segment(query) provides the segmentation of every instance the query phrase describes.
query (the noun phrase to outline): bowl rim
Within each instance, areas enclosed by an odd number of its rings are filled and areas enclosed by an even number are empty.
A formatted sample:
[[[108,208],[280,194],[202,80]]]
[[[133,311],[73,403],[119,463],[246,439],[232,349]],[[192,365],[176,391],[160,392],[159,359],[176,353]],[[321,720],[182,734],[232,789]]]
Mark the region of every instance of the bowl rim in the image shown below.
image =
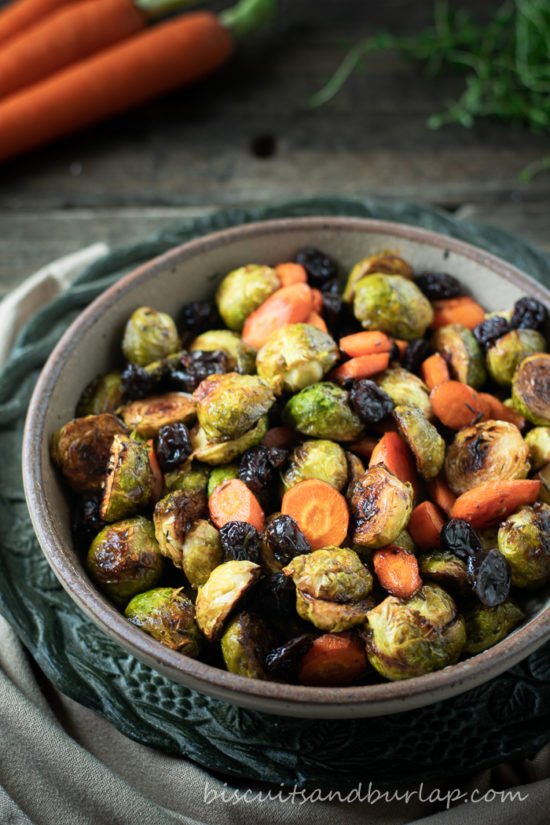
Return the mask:
[[[68,327],[45,363],[30,401],[23,436],[23,482],[32,523],[42,550],[55,575],[73,600],[101,630],[142,661],[187,687],[237,705],[255,706],[265,712],[328,718],[390,714],[432,703],[466,691],[507,670],[550,638],[550,608],[545,609],[492,648],[441,670],[406,680],[337,688],[313,687],[258,680],[234,674],[171,650],[129,623],[80,570],[66,552],[62,541],[56,530],[56,517],[44,494],[42,450],[46,413],[65,362],[100,312],[104,311],[135,285],[154,278],[159,271],[194,258],[207,250],[258,235],[326,230],[388,234],[444,249],[483,265],[532,296],[550,306],[550,293],[538,282],[511,264],[480,248],[455,238],[416,226],[374,219],[318,216],[253,222],[208,234],[172,248],[128,273],[94,299]]]

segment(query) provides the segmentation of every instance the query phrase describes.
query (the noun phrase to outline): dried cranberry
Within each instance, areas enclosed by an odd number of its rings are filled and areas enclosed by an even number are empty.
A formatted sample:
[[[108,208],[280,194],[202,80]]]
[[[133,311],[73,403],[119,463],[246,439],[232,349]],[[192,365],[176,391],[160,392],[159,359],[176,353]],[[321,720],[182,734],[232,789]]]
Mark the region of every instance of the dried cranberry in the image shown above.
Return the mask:
[[[157,388],[159,380],[158,376],[153,376],[142,367],[134,363],[129,363],[123,371],[121,375],[121,384],[124,391],[124,400],[128,401],[133,400],[138,400],[154,394]]]
[[[91,543],[95,537],[106,524],[100,517],[100,501],[95,499],[81,499],[73,511],[72,524],[72,534],[75,545],[78,550],[87,551]]]
[[[224,561],[236,560],[239,561],[248,561],[258,564],[260,560],[260,535],[254,526],[246,522],[236,521],[231,521],[223,525],[219,532],[220,540],[224,556]]]
[[[489,607],[494,607],[505,601],[508,596],[511,582],[510,567],[505,557],[495,548],[481,549],[468,558],[468,573],[472,581],[472,588],[481,603]]]
[[[548,310],[543,304],[534,298],[526,296],[520,299],[515,303],[511,321],[512,328],[525,328],[537,330],[544,326],[548,318]]]
[[[273,573],[259,579],[252,593],[253,601],[259,611],[277,617],[296,617],[296,589],[292,579],[283,573]]]
[[[378,423],[391,414],[394,408],[394,404],[389,395],[372,381],[368,379],[354,380],[350,393],[350,400],[353,407],[360,419],[365,423]]]
[[[293,682],[297,681],[299,665],[302,659],[312,646],[315,638],[313,634],[304,634],[288,641],[268,653],[265,660],[266,671],[269,677],[275,681],[286,682]]]
[[[338,278],[338,268],[335,262],[331,258],[321,251],[313,247],[308,246],[299,250],[295,257],[295,261],[303,266],[306,270],[310,284],[314,287],[321,289],[329,282]]]
[[[429,272],[425,272],[415,276],[415,283],[424,294],[430,301],[457,297],[463,294],[463,288],[459,281],[453,276],[447,273]]]
[[[242,457],[239,468],[239,477],[254,493],[260,493],[276,481],[276,473],[283,465],[287,456],[287,450],[263,446],[257,446],[247,449]]]
[[[171,388],[191,393],[207,377],[212,374],[226,373],[229,369],[229,360],[227,354],[221,350],[207,351],[196,350],[185,354],[169,372],[168,379]]]
[[[464,561],[466,561],[475,554],[480,551],[482,547],[480,538],[474,529],[467,521],[457,518],[451,518],[444,526],[441,533],[441,543],[444,548]]]
[[[195,301],[184,305],[180,313],[178,321],[185,337],[188,338],[195,337],[204,331],[221,328],[223,325],[214,302],[208,301]]]
[[[156,453],[161,468],[164,472],[168,472],[177,468],[188,458],[192,451],[192,445],[188,429],[183,422],[176,422],[162,426],[159,430]]]
[[[493,316],[488,318],[476,326],[473,331],[475,337],[481,347],[487,349],[493,345],[497,339],[508,333],[512,329],[507,319],[501,316]]]
[[[294,519],[287,515],[279,515],[268,524],[266,531],[266,540],[275,557],[279,563],[287,565],[295,556],[306,554],[310,552],[311,548],[307,539]]]
[[[433,352],[428,342],[425,339],[421,338],[408,342],[403,359],[403,367],[410,372],[414,373],[418,373],[422,362]]]

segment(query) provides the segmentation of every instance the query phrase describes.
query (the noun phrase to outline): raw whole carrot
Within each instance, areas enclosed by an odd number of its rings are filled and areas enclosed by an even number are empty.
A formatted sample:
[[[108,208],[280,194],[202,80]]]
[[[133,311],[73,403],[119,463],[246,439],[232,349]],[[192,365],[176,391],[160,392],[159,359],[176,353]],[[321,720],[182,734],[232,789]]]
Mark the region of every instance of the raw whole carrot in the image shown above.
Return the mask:
[[[314,640],[312,646],[301,660],[298,673],[299,682],[304,685],[333,687],[346,686],[358,680],[365,672],[367,668],[365,645],[359,638],[345,634],[323,634]]]
[[[300,439],[300,437],[296,431],[289,427],[283,426],[278,426],[268,430],[261,442],[262,445],[268,447],[273,447],[281,449],[291,449],[297,444]]]
[[[456,500],[456,496],[449,487],[444,477],[441,475],[436,478],[426,482],[427,491],[430,499],[450,518],[453,505]]]
[[[453,379],[434,386],[430,394],[430,401],[433,413],[443,424],[451,429],[457,430],[463,427],[471,425],[487,415],[488,408],[481,398],[479,394],[468,385]]]
[[[447,363],[440,353],[435,353],[424,361],[421,365],[421,376],[427,386],[431,390],[439,384],[450,380],[450,375]]]
[[[281,286],[289,286],[298,283],[307,283],[307,274],[305,268],[300,264],[292,262],[286,262],[275,265],[275,271],[280,280]]]
[[[329,378],[334,381],[342,383],[349,379],[362,379],[367,378],[383,371],[389,366],[389,359],[390,357],[388,352],[382,352],[380,353],[360,356],[345,362],[331,372]]]
[[[440,537],[445,521],[440,511],[436,505],[429,501],[425,501],[415,507],[411,515],[407,529],[417,547],[422,550],[430,550],[441,546]]]
[[[449,324],[460,324],[472,330],[480,323],[485,320],[485,311],[475,300],[468,296],[459,296],[461,297],[433,301],[432,304],[434,311],[434,319],[430,325],[431,329],[438,329]]]
[[[283,496],[281,507],[281,513],[290,516],[294,519],[309,541],[312,550],[320,549],[329,545],[339,546],[346,537],[349,524],[349,510],[344,496],[328,483],[317,479],[306,479],[289,489]]]
[[[64,5],[68,4],[71,0],[16,0],[3,7],[0,11],[0,45],[29,27],[33,25],[38,21]]]
[[[305,323],[315,327],[328,334],[328,329],[324,320],[316,311],[312,311],[306,320]]]
[[[361,456],[370,459],[371,456],[378,442],[377,437],[365,437],[354,442],[350,443],[348,449],[352,452],[356,453]]]
[[[415,555],[396,545],[390,545],[374,552],[373,563],[375,573],[381,586],[391,595],[404,599],[412,597],[422,586],[422,581],[420,577],[418,563]]]
[[[313,310],[313,297],[311,288],[306,284],[298,283],[277,290],[253,312],[246,319],[242,333],[242,341],[256,349],[260,349],[272,333],[280,329],[287,324],[304,323]]]
[[[514,408],[508,407],[493,395],[486,393],[478,393],[481,402],[488,408],[486,414],[489,419],[506,421],[515,424],[520,430],[524,428],[526,423],[524,416]]]
[[[410,482],[417,495],[419,484],[414,457],[409,447],[402,437],[397,432],[386,432],[378,442],[373,451],[369,463],[369,468],[381,463],[398,478],[403,482]]]
[[[260,533],[264,529],[264,513],[258,501],[250,489],[239,479],[233,478],[219,484],[210,495],[208,502],[210,517],[215,526],[220,528],[229,521],[239,521],[246,522],[254,526]]]
[[[525,480],[512,480],[488,482],[464,493],[457,498],[452,510],[452,517],[466,520],[475,528],[493,527],[520,507],[534,502],[539,494],[541,482],[537,480]]]
[[[393,342],[385,333],[378,331],[365,331],[342,337],[339,342],[340,349],[349,356],[353,358],[361,356],[382,353],[390,353],[393,348]]]

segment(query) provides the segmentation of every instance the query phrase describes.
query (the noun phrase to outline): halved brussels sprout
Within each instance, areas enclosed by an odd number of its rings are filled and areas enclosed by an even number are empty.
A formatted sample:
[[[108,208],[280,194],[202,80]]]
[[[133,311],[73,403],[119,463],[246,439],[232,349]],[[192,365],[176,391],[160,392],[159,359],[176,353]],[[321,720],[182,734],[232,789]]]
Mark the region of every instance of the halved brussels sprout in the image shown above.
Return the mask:
[[[454,601],[449,594],[436,584],[425,584],[416,595],[405,601],[390,595],[368,613],[367,655],[370,663],[383,677],[393,680],[409,678],[438,670],[457,661],[465,645],[466,636],[464,619],[459,615]]]
[[[193,658],[197,657],[200,651],[201,641],[201,636],[194,618],[194,606],[191,600],[184,595],[181,588],[166,587],[153,589],[133,597],[126,607],[124,613],[129,621],[171,649]]]
[[[534,353],[544,352],[546,348],[546,342],[544,337],[539,331],[521,328],[512,330],[496,340],[488,349],[486,358],[487,368],[492,378],[501,385],[507,387],[511,385],[514,374],[518,366],[525,357]]]
[[[298,590],[316,599],[335,601],[341,603],[360,601],[371,592],[373,584],[372,574],[362,563],[357,553],[348,548],[339,548],[330,546],[295,558],[282,570],[287,576],[291,576]]]
[[[399,534],[392,542],[393,544],[406,550],[413,555],[417,555],[417,549],[415,544],[411,536],[408,531],[404,528]]]
[[[346,499],[350,500],[355,485],[365,473],[365,468],[361,459],[352,452],[347,451],[345,452],[348,468],[347,482],[345,492]]]
[[[97,415],[103,413],[115,413],[122,404],[124,395],[124,389],[122,385],[120,372],[116,371],[97,377],[87,385],[79,400],[76,410],[76,416],[81,417],[92,415]]]
[[[529,448],[532,469],[536,471],[546,464],[550,462],[550,427],[540,427],[535,427],[526,434],[524,438]]]
[[[288,324],[271,334],[265,344],[258,352],[256,362],[258,375],[269,383],[275,393],[279,395],[282,391],[295,392],[320,380],[338,360],[339,352],[337,344],[327,333],[309,324],[308,323]]]
[[[125,423],[136,435],[146,438],[152,438],[157,436],[161,427],[177,422],[190,423],[196,416],[196,403],[191,395],[181,392],[170,392],[155,396],[151,396],[142,400],[134,401],[121,408],[120,413]]]
[[[410,405],[418,407],[428,421],[433,419],[428,387],[424,383],[419,377],[401,367],[393,366],[373,378],[376,384],[389,395],[395,406]]]
[[[261,566],[245,560],[241,561],[231,560],[218,566],[213,570],[204,586],[200,588],[195,605],[196,620],[200,629],[209,641],[214,641],[221,635],[225,621],[246,591],[256,582],[261,573]]]
[[[66,482],[74,490],[84,495],[92,495],[101,492],[109,460],[112,441],[115,435],[126,435],[128,430],[118,418],[108,412],[102,414],[73,419],[53,434],[51,446],[51,457],[55,464],[59,467]]]
[[[173,319],[167,314],[145,306],[135,310],[126,325],[122,342],[122,350],[125,357],[128,361],[143,366],[149,364],[181,349],[181,342]]]
[[[266,679],[266,674],[264,665],[266,656],[276,643],[276,639],[264,621],[258,614],[248,611],[242,611],[231,620],[221,639],[221,649],[227,671],[251,678]]]
[[[156,504],[153,517],[156,538],[162,554],[171,559],[176,567],[182,568],[183,564],[182,554],[186,535],[192,523],[205,514],[206,504],[206,494],[194,494],[181,490],[176,490],[163,498]]]
[[[514,405],[527,420],[536,425],[550,425],[550,354],[544,353],[538,353],[526,357],[520,364],[514,375],[512,386],[512,397]]]
[[[216,295],[216,301],[219,313],[225,323],[230,330],[241,332],[245,319],[256,309],[276,290],[280,288],[280,281],[274,269],[266,266],[251,264],[239,268],[226,275],[218,287]]]
[[[213,570],[223,562],[223,554],[218,531],[214,526],[204,519],[194,521],[184,536],[181,548],[181,566],[186,577],[192,587],[197,588],[205,584]]]
[[[155,491],[156,481],[149,459],[149,447],[145,443],[136,441],[126,436],[117,434],[113,438],[105,481],[105,485],[100,510],[100,517],[107,522],[113,522],[136,515],[142,510],[152,503]]]
[[[421,338],[433,319],[433,309],[430,303],[413,281],[399,275],[371,274],[358,281],[355,287],[354,304],[354,315],[365,329],[380,330],[401,339],[410,340]]]
[[[306,435],[341,441],[350,441],[356,439],[363,430],[363,424],[349,404],[349,392],[331,382],[319,382],[303,389],[291,398],[284,407],[282,417],[284,424],[293,428]]]
[[[315,598],[307,593],[297,590],[296,595],[296,610],[300,618],[313,624],[320,630],[327,632],[341,632],[365,623],[369,612],[374,604],[374,599],[369,596],[358,602],[348,603],[340,603],[328,600]]]
[[[342,296],[344,301],[349,303],[353,300],[355,293],[355,288],[358,282],[367,275],[376,274],[391,274],[400,275],[408,279],[413,279],[413,270],[409,263],[390,250],[385,250],[381,252],[367,257],[359,261],[352,269]]]
[[[341,446],[333,441],[321,439],[314,441],[307,441],[294,449],[288,460],[286,469],[281,475],[285,491],[306,479],[316,478],[327,482],[340,491],[346,485],[348,478],[348,465],[346,454]]]
[[[141,516],[106,526],[100,531],[91,544],[85,563],[86,568],[90,575],[102,590],[117,604],[122,605],[137,594],[155,587],[163,571],[164,561],[154,534],[154,527],[151,521]]]
[[[445,473],[450,488],[457,496],[482,484],[491,481],[518,479],[525,479],[530,471],[529,449],[517,427],[510,422],[489,420],[481,422],[472,426],[464,428],[457,433],[452,443],[448,448],[445,460]]]
[[[495,607],[489,607],[479,604],[463,613],[466,625],[466,645],[464,649],[464,653],[471,656],[475,655],[493,646],[506,637],[526,617],[523,612],[512,600],[508,599]]]
[[[514,586],[528,588],[540,587],[550,579],[550,505],[539,502],[531,506],[523,507],[507,518],[498,531],[498,549],[508,561],[511,569],[511,581]]]
[[[231,462],[242,454],[247,449],[260,443],[268,430],[269,426],[268,416],[262,416],[257,424],[238,438],[223,442],[209,442],[202,428],[198,428],[191,433],[192,442],[194,450],[193,457],[210,465],[219,465]]]
[[[441,327],[434,334],[431,342],[433,349],[444,356],[450,367],[452,377],[479,390],[484,384],[487,376],[482,351],[471,330],[459,324],[452,324]]]
[[[221,375],[210,376],[202,382],[194,393],[194,397],[197,401],[197,418],[206,437],[213,442],[228,441],[240,437],[253,427],[270,408],[274,402],[275,398],[268,384],[256,376],[242,375],[234,372]]]
[[[406,405],[399,405],[393,409],[393,415],[398,424],[399,432],[408,444],[414,454],[418,471],[425,480],[434,479],[442,469],[445,457],[445,442],[437,430],[425,417],[418,407]]]
[[[471,592],[471,584],[466,563],[452,552],[435,550],[419,555],[418,560],[420,574],[423,580],[436,582],[445,589],[462,596],[468,596]]]
[[[245,343],[238,333],[227,330],[213,330],[202,333],[194,340],[190,346],[190,351],[224,351],[229,358],[228,369],[243,374],[251,374],[255,373],[256,351]]]
[[[207,493],[208,499],[217,486],[225,481],[239,477],[239,464],[223,464],[213,468],[210,472],[208,479]]]
[[[392,543],[407,525],[413,508],[414,492],[411,484],[402,482],[383,465],[376,465],[368,470],[356,484],[351,499],[351,507],[354,525],[353,540],[356,544],[375,549]]]
[[[166,495],[177,490],[182,490],[191,494],[206,493],[210,470],[208,466],[186,460],[183,465],[172,471],[164,474],[164,484],[163,495]]]

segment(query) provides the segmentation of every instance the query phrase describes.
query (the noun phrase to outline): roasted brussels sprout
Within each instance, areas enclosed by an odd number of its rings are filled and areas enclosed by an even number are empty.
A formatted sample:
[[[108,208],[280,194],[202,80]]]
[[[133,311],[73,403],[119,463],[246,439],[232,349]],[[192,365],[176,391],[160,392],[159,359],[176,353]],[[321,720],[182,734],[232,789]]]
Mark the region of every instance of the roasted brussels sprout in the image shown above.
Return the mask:
[[[134,311],[127,323],[124,333],[122,344],[122,350],[125,357],[128,361],[144,366],[178,351],[181,347],[181,342],[174,322],[170,315],[155,310],[149,307],[140,307]]]
[[[529,448],[532,469],[536,471],[545,465],[550,462],[550,427],[540,427],[535,427],[526,434],[525,441]]]
[[[113,601],[122,606],[134,596],[155,586],[159,580],[163,570],[163,558],[155,536],[153,522],[141,516],[111,524],[102,529],[91,544],[85,563],[86,569],[97,584]]]
[[[163,426],[177,422],[187,424],[195,418],[196,412],[196,403],[191,395],[178,392],[170,392],[135,401],[122,407],[120,413],[127,426],[136,434],[144,438],[156,437]]]
[[[238,438],[250,430],[271,407],[275,399],[269,385],[256,376],[227,373],[227,374],[210,376],[202,382],[194,393],[194,397],[197,401],[197,416],[199,423],[207,438],[214,443]]]
[[[487,368],[491,377],[499,384],[506,387],[510,386],[515,372],[518,366],[525,357],[534,353],[544,352],[547,348],[544,336],[539,331],[528,329],[514,329],[496,340],[488,350],[486,358]]]
[[[358,545],[375,549],[392,543],[406,526],[412,513],[414,494],[412,485],[401,481],[383,465],[376,465],[368,470],[356,484],[351,499],[353,534],[353,541]]]
[[[205,514],[206,502],[206,497],[204,493],[194,494],[181,490],[176,490],[163,498],[156,504],[153,517],[156,538],[162,554],[171,559],[175,566],[180,568],[183,566],[182,553],[187,532],[194,521]]]
[[[207,495],[209,497],[217,486],[223,482],[231,479],[239,477],[239,464],[222,464],[211,470],[208,478]]]
[[[394,408],[393,415],[398,425],[399,431],[411,449],[415,457],[418,471],[425,480],[434,479],[442,469],[445,457],[445,442],[436,429],[425,417],[418,407],[406,405],[400,405]]]
[[[462,596],[471,595],[471,584],[468,574],[466,563],[451,552],[434,550],[420,555],[418,559],[419,571],[423,580],[432,581],[440,585],[445,589]]]
[[[395,406],[410,405],[418,407],[427,420],[432,420],[433,415],[429,398],[429,392],[427,387],[419,377],[401,367],[394,366],[389,368],[372,380],[390,397]]]
[[[508,422],[489,420],[464,428],[457,433],[452,443],[448,448],[445,460],[445,471],[448,483],[453,492],[458,495],[489,481],[520,479],[526,478],[530,470],[529,449],[516,426]]]
[[[284,407],[282,417],[285,424],[306,435],[327,439],[335,439],[339,441],[351,441],[358,437],[363,429],[363,424],[349,405],[349,395],[347,391],[331,382],[320,382],[303,389],[291,398]]]
[[[296,590],[296,611],[302,620],[310,622],[321,631],[328,632],[341,632],[365,623],[369,612],[374,604],[374,599],[370,596],[366,597],[359,602],[343,603],[322,599],[317,599],[305,592]]]
[[[251,374],[255,372],[256,352],[243,341],[239,334],[228,330],[212,330],[203,333],[194,340],[190,347],[190,351],[222,351],[228,356],[228,371],[233,371],[243,374]]]
[[[282,391],[295,392],[322,379],[339,358],[338,346],[329,334],[309,324],[299,323],[297,324],[288,324],[270,335],[263,347],[258,352],[256,362],[258,375],[269,383],[275,393],[279,395]]]
[[[213,570],[204,586],[200,588],[195,604],[196,620],[199,627],[208,640],[213,641],[221,635],[225,621],[246,591],[257,581],[261,572],[260,566],[245,560],[241,561],[231,560],[218,566]]]
[[[512,397],[514,405],[527,420],[536,425],[546,426],[550,424],[550,354],[544,353],[538,353],[525,357],[514,374],[512,385]]]
[[[498,549],[508,561],[511,569],[511,580],[514,587],[533,588],[543,585],[550,577],[550,505],[540,502],[530,506],[523,507],[505,520],[498,531]]]
[[[226,464],[236,459],[247,449],[260,443],[268,430],[269,424],[267,416],[262,416],[257,424],[238,438],[222,442],[210,442],[201,427],[192,432],[192,441],[194,449],[193,457],[210,465]]]
[[[286,470],[282,474],[282,479],[285,491],[306,479],[316,478],[327,482],[340,491],[346,485],[348,478],[348,463],[345,452],[340,445],[332,441],[322,439],[313,441],[307,441],[295,449],[289,457]]]
[[[115,522],[135,515],[152,503],[157,482],[149,460],[149,446],[125,436],[116,434],[113,438],[100,511],[101,518],[107,522]]]
[[[353,453],[347,451],[345,452],[348,468],[347,482],[345,491],[345,495],[348,500],[351,498],[352,492],[356,482],[365,474],[365,468],[361,459]]]
[[[121,373],[117,371],[96,378],[86,387],[79,400],[76,411],[76,417],[82,417],[92,415],[98,415],[102,413],[115,413],[123,402],[125,391],[121,378]]]
[[[72,489],[84,495],[93,495],[101,492],[103,483],[109,460],[112,441],[115,435],[126,435],[128,431],[119,419],[109,413],[74,419],[55,432],[52,439],[51,450],[52,460],[61,470],[64,479]]]
[[[480,604],[465,611],[464,616],[466,627],[466,644],[463,652],[468,655],[475,655],[493,646],[507,636],[526,617],[523,612],[512,600],[508,599],[495,607],[488,607]]]
[[[191,494],[206,493],[210,470],[208,466],[193,463],[188,460],[179,468],[169,473],[164,473],[164,484],[163,495],[166,495],[177,490],[182,490]]]
[[[393,544],[406,550],[410,553],[416,555],[417,549],[415,544],[411,536],[408,531],[404,528],[393,541]]]
[[[252,678],[266,679],[265,665],[266,656],[276,643],[275,637],[264,621],[258,614],[248,611],[242,611],[231,620],[221,639],[221,650],[226,667],[229,672]]]
[[[193,522],[184,536],[181,548],[181,566],[186,577],[192,587],[197,588],[205,584],[212,571],[223,562],[223,555],[218,530],[206,520],[199,519]]]
[[[146,632],[164,645],[183,654],[194,658],[199,655],[201,643],[201,636],[194,618],[194,606],[191,600],[179,589],[166,587],[156,588],[134,596],[125,608],[124,614],[130,622]]]
[[[436,584],[426,584],[416,595],[405,601],[390,595],[368,613],[367,657],[372,666],[386,679],[397,680],[418,676],[440,669],[457,661],[465,645],[466,636],[464,619],[457,613],[456,605],[450,595]]]
[[[422,337],[433,319],[433,310],[430,303],[413,281],[398,275],[375,274],[369,275],[358,281],[355,287],[354,304],[354,315],[365,329],[380,330],[401,339],[410,340]]]
[[[301,556],[297,556],[282,570],[286,575],[291,576],[298,590],[317,599],[329,600],[341,603],[360,601],[372,591],[373,581],[371,573],[362,563],[357,553],[348,548],[327,547]]]
[[[250,264],[236,269],[224,277],[217,290],[216,301],[219,313],[229,329],[237,332],[241,331],[246,317],[262,304],[281,285],[275,270],[267,266]]]
[[[360,280],[368,275],[377,274],[391,274],[403,276],[404,278],[412,279],[413,275],[413,270],[409,263],[391,251],[388,250],[369,256],[361,260],[355,265],[351,271],[342,297],[345,302],[352,302],[355,295],[355,289]]]
[[[471,330],[459,324],[451,324],[440,328],[434,334],[431,341],[433,349],[444,356],[450,367],[452,377],[461,382],[469,385],[476,389],[481,388],[487,379],[483,354],[481,349]]]

